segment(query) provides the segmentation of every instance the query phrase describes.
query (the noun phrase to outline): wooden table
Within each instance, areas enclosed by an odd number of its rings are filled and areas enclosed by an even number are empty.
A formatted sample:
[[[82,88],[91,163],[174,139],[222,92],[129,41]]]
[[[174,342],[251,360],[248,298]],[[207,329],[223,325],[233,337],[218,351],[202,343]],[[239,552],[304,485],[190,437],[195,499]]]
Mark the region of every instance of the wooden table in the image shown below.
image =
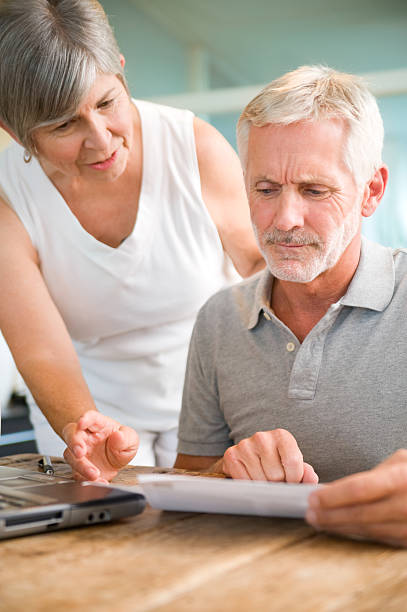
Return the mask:
[[[0,610],[10,612],[106,611],[123,612],[238,612],[242,611],[327,612],[348,611],[407,612],[407,551],[369,543],[340,539],[316,533],[302,521],[294,520],[203,514],[162,512],[147,508],[143,514],[115,523],[0,541]],[[0,459],[0,465],[20,466],[36,468],[37,455],[18,455]],[[128,467],[116,478],[118,483],[136,484],[138,472],[147,468]],[[66,475],[68,468],[61,460],[55,460],[57,473]]]

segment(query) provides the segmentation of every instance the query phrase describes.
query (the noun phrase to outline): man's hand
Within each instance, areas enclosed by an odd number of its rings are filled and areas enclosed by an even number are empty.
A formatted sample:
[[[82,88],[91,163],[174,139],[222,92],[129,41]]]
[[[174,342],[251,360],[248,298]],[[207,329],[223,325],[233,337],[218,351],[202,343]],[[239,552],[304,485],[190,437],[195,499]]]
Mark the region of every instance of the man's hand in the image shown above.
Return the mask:
[[[86,480],[104,482],[110,481],[122,467],[128,464],[136,454],[139,444],[139,439],[137,434],[132,428],[126,427],[94,410],[86,412],[76,423],[70,423],[65,426],[63,432],[63,437],[67,445],[64,455],[65,460],[71,465],[74,478],[78,480]]]
[[[303,462],[303,457],[295,439],[292,434],[282,428],[270,431],[258,432],[249,438],[244,439],[237,444],[227,449],[223,457],[218,463],[219,467],[224,474],[233,478],[242,479],[277,481],[284,481],[294,483],[310,483],[314,484],[318,482],[318,476],[310,465]]]
[[[389,458],[371,470],[351,475],[323,486],[311,494],[309,498],[309,508],[306,515],[306,520],[316,528],[333,532],[358,539],[373,539],[396,546],[407,547],[407,450],[403,449],[398,451]]]

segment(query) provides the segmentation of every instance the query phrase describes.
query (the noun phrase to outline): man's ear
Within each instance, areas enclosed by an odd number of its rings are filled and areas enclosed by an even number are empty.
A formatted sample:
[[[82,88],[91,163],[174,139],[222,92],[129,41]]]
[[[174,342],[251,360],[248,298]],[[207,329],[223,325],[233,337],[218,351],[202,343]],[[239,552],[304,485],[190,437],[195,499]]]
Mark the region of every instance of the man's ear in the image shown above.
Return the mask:
[[[367,217],[371,216],[375,211],[379,204],[384,194],[388,178],[388,167],[384,165],[376,170],[373,177],[365,187],[364,197],[362,205],[362,216]]]
[[[1,128],[9,134],[9,136],[19,144],[21,144],[21,142],[19,140],[11,130],[1,121],[0,122],[0,128]]]
[[[123,69],[125,65],[125,59],[124,55],[120,53],[120,63],[122,67]]]

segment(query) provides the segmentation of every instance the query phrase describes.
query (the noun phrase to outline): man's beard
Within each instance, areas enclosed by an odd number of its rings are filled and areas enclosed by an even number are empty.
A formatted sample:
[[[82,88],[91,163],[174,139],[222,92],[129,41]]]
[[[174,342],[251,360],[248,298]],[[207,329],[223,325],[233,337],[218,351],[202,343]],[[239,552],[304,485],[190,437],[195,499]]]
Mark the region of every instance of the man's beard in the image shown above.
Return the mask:
[[[310,282],[325,271],[334,267],[358,231],[360,224],[360,208],[355,206],[342,225],[324,241],[318,234],[299,230],[293,230],[286,232],[277,229],[273,229],[264,233],[260,243],[261,251],[273,276],[281,280],[302,283]],[[297,249],[293,249],[285,254],[273,254],[273,244],[300,245],[307,245]]]

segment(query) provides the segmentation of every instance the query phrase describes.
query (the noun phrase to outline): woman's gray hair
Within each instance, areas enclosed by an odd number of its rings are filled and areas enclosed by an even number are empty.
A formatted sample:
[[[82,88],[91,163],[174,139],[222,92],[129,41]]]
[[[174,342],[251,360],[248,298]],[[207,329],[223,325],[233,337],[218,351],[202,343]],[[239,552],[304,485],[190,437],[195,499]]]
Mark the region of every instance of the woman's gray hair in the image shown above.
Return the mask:
[[[269,123],[284,125],[306,120],[315,121],[326,118],[341,118],[346,121],[349,131],[344,153],[344,160],[358,185],[369,179],[382,163],[382,152],[384,132],[382,119],[375,99],[368,89],[363,79],[354,75],[339,72],[326,66],[303,66],[278,78],[265,87],[246,107],[240,117],[237,126],[237,143],[242,166],[246,169],[249,134],[252,125],[261,127]]]
[[[127,90],[118,47],[111,28],[101,5],[95,0],[0,0],[0,119],[15,135],[29,152],[35,151],[32,135],[33,130],[38,127],[67,119],[74,114],[84,96],[93,84],[98,73],[110,73],[118,76]]]

